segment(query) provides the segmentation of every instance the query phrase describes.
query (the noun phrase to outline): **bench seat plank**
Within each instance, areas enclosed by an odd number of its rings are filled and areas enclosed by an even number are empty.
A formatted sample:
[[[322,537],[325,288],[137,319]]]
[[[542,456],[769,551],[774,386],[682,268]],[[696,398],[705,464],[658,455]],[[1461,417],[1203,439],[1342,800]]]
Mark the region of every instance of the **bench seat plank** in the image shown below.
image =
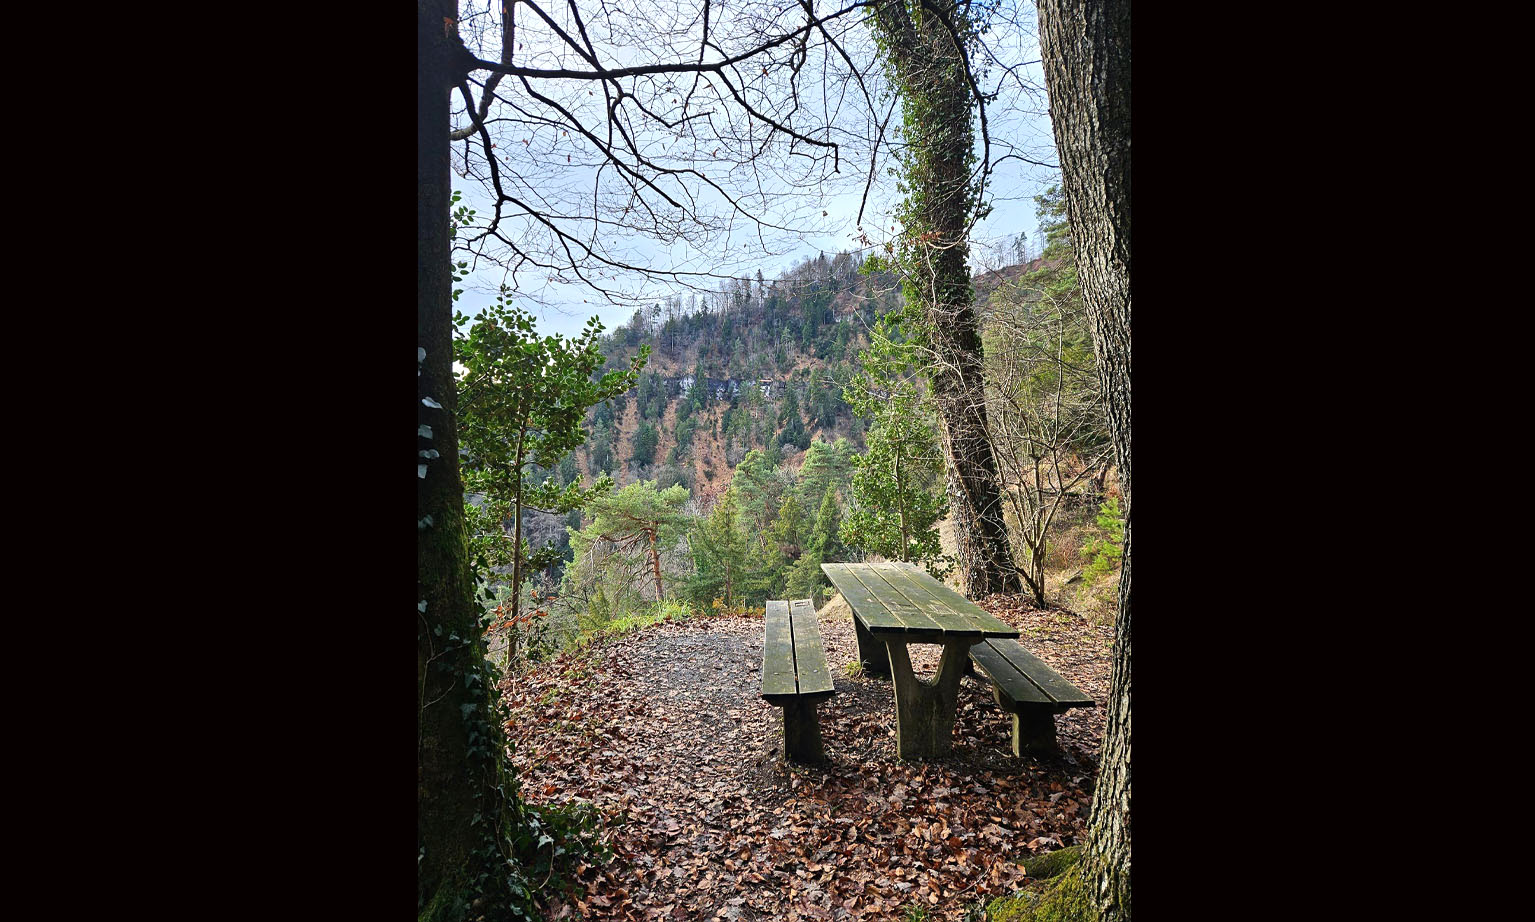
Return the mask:
[[[792,601],[770,600],[766,602],[764,614],[764,654],[762,698],[783,710],[785,758],[802,763],[819,763],[825,760],[817,713],[818,703],[835,693],[813,604],[809,599]]]
[[[771,701],[780,697],[794,697],[798,692],[791,634],[790,614],[788,604],[783,601],[767,601],[765,613],[765,634],[762,682],[762,697]]]
[[[971,648],[971,659],[986,672],[991,681],[996,702],[1012,714],[1012,748],[1015,756],[1048,754],[1057,750],[1057,734],[1053,716],[1074,707],[1095,707],[1097,704],[1014,640],[987,639]]]
[[[1001,652],[992,648],[989,642],[984,641],[972,647],[970,651],[971,658],[982,668],[993,683],[1010,699],[1021,704],[1034,704],[1052,707],[1055,703],[1051,697],[1029,680],[1015,667],[1006,658]]]
[[[819,629],[817,615],[809,599],[790,602],[791,622],[799,695],[832,694],[834,689]]]
[[[971,649],[972,657],[987,673],[992,680],[1008,697],[1021,704],[1036,704],[1053,705],[1062,710],[1074,707],[1095,707],[1096,702],[1076,688],[1052,669],[1013,640],[989,639]]]

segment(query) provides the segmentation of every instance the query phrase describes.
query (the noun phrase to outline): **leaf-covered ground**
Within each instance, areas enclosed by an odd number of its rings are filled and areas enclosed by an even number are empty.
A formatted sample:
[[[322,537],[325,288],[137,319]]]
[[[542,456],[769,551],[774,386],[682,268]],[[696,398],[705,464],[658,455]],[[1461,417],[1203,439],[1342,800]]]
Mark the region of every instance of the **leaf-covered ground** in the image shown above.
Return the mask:
[[[923,764],[896,760],[894,701],[890,681],[847,675],[857,647],[847,606],[836,598],[821,612],[821,628],[838,693],[819,708],[827,765],[809,768],[783,762],[781,711],[759,699],[763,626],[761,617],[664,622],[619,640],[541,665],[507,683],[515,766],[528,800],[547,803],[586,799],[600,807],[615,860],[604,866],[585,866],[579,878],[584,892],[570,902],[556,900],[553,919],[886,919],[921,904],[931,919],[962,919],[977,903],[1017,888],[1023,858],[1076,843],[1085,828],[1105,718],[1104,708],[1076,709],[1056,718],[1062,754],[1051,758],[1013,757],[1010,718],[996,706],[983,680],[966,677],[960,690],[952,756]],[[1023,632],[1023,645],[1096,700],[1106,701],[1113,631],[1064,612],[1035,610],[1021,599],[997,596],[980,604]],[[938,646],[911,647],[918,675],[930,675],[937,665]]]

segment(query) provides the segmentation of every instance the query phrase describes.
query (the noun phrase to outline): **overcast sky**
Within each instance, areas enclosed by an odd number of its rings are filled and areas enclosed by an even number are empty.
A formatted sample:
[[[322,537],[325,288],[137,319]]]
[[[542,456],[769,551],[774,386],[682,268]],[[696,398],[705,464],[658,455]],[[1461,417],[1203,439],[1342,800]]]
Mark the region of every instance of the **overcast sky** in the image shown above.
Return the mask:
[[[816,254],[861,249],[856,219],[868,162],[843,165],[842,174],[860,181],[843,183],[842,192],[806,199],[810,189],[787,185],[776,191],[769,187],[761,205],[771,210],[781,201],[794,218],[781,221],[804,232],[768,240],[772,252],[764,253],[748,221],[712,243],[710,252],[690,251],[682,241],[669,246],[637,235],[621,242],[626,259],[664,270],[677,267],[753,278],[758,269],[767,280]],[[1051,131],[1040,91],[1024,92],[1020,85],[1043,86],[1036,44],[1024,31],[994,24],[988,39],[1002,59],[1023,63],[1010,78],[1005,74],[982,83],[983,89],[1003,87],[1002,101],[988,109],[993,163],[1009,151],[1043,163],[1055,163]],[[993,173],[988,194],[994,210],[972,232],[970,262],[972,272],[1011,264],[1013,242],[1019,232],[1026,232],[1031,256],[1039,252],[1033,197],[1058,180],[1056,171],[1013,158],[1004,160]],[[575,335],[594,314],[609,332],[632,317],[636,304],[613,304],[585,286],[562,283],[524,271],[518,275],[519,302],[538,316],[540,332]],[[580,170],[580,147],[560,140],[543,152],[541,164],[519,176],[536,193],[538,182],[569,188],[590,187],[596,170]],[[876,247],[892,237],[892,214],[900,199],[894,176],[881,175],[872,188],[861,227]],[[496,290],[507,274],[502,268],[484,264],[459,286],[465,289],[455,308],[471,316],[493,302]],[[483,186],[477,178],[454,175],[452,185],[484,220],[489,211]],[[687,297],[687,289],[629,276],[614,281],[653,300],[665,299],[672,292]],[[505,162],[514,162],[517,136],[498,144]],[[479,48],[467,34],[466,42],[488,60],[497,56],[492,47]],[[718,289],[719,280],[702,279],[698,284],[705,289]],[[463,142],[454,145],[457,164],[462,167]],[[567,151],[574,151],[575,163],[566,169]],[[532,32],[519,20],[519,38]]]

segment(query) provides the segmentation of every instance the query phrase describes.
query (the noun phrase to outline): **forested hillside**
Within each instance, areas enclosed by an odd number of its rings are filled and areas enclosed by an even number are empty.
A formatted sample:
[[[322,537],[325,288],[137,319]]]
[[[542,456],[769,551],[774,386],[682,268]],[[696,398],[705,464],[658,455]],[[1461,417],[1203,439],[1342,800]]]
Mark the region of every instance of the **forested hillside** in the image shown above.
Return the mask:
[[[898,283],[888,270],[862,274],[863,255],[845,252],[806,261],[778,279],[726,282],[718,292],[656,302],[605,337],[601,346],[610,368],[626,367],[643,345],[651,347],[646,367],[634,389],[592,408],[585,421],[588,440],[562,472],[567,478],[578,471],[593,479],[607,471],[619,485],[655,478],[662,488],[681,482],[697,498],[722,494],[747,451],[761,448],[776,464],[785,461],[796,467],[815,438],[829,443],[844,438],[862,452],[867,422],[853,412],[843,395],[877,318],[901,303]],[[1046,260],[1040,258],[974,276],[973,285],[983,301],[999,290],[1016,300],[1026,275],[1039,270]]]
[[[862,257],[847,252],[808,260],[778,278],[728,281],[717,292],[674,298],[637,312],[602,343],[610,367],[626,366],[642,346],[650,345],[649,362],[634,389],[594,408],[585,422],[590,438],[578,454],[580,469],[591,479],[607,471],[619,485],[655,478],[662,488],[681,482],[696,497],[718,497],[730,483],[734,469],[751,449],[761,449],[775,465],[786,460],[796,468],[814,438],[831,443],[843,437],[862,450],[865,423],[852,413],[842,394],[859,350],[868,346],[868,329],[901,298],[897,284],[888,273],[859,274]]]
[[[531,464],[528,483],[542,490],[596,490],[582,508],[563,513],[535,503],[524,504],[520,536],[530,553],[525,596],[552,600],[522,632],[527,653],[542,656],[643,612],[760,608],[766,598],[826,598],[831,591],[820,564],[869,558],[914,561],[942,577],[955,565],[937,429],[926,392],[926,355],[902,328],[903,293],[885,266],[845,253],[808,260],[776,279],[730,282],[716,292],[657,302],[608,335],[592,335],[588,347],[605,376],[627,376],[630,387],[588,406],[579,422],[580,445],[550,470]],[[1023,585],[1041,607],[1054,599],[1106,617],[1114,587],[1119,509],[1096,386],[1093,354],[1058,191],[1037,200],[1044,240],[1041,257],[973,277],[985,351],[986,396],[1005,518]],[[517,523],[508,506],[478,502],[469,511],[477,551],[501,578],[491,584],[504,604],[510,596],[510,545]]]

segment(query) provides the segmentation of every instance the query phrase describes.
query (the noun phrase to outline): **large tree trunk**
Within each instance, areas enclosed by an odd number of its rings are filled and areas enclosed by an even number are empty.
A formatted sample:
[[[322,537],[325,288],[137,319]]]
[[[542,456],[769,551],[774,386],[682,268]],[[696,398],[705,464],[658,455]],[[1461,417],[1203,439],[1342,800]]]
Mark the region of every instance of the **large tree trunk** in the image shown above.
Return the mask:
[[[1124,547],[1107,726],[1081,869],[1088,896],[1103,920],[1130,920],[1131,876],[1131,406],[1131,97],[1130,6],[1128,0],[1089,3],[1084,0],[1038,0],[1040,37],[1055,136],[1083,297],[1092,323],[1095,352],[1124,500],[1125,520]]]
[[[952,303],[929,309],[935,331],[935,349],[950,360],[931,369],[930,380],[939,414],[947,461],[947,485],[964,595],[977,599],[991,593],[1016,593],[1021,589],[1003,516],[1003,508],[996,465],[988,431],[983,389],[982,351],[969,287],[968,270],[961,261],[957,270],[966,283],[962,309]]]
[[[1012,559],[984,400],[982,348],[967,260],[969,223],[974,195],[971,167],[973,158],[972,98],[965,68],[965,49],[956,44],[949,30],[931,14],[910,16],[906,0],[890,0],[876,8],[874,21],[900,85],[907,136],[905,233],[922,238],[908,259],[906,294],[921,301],[929,327],[935,359],[928,378],[939,417],[947,462],[947,487],[964,593],[974,599],[995,592],[1018,592],[1021,584]],[[946,16],[959,17],[960,9],[948,0],[941,5]],[[970,25],[957,19],[953,23],[964,36]]]
[[[428,918],[457,914],[475,873],[475,851],[482,843],[486,824],[473,825],[478,796],[486,806],[495,804],[495,774],[469,758],[469,724],[461,706],[472,703],[482,718],[487,703],[485,684],[465,680],[482,668],[485,655],[473,598],[459,472],[451,341],[451,286],[449,255],[449,92],[454,31],[443,19],[456,19],[456,0],[418,0],[418,344],[425,352],[418,379],[418,424],[430,427],[431,438],[418,437],[418,448],[437,450],[438,458],[425,460],[426,476],[418,479],[418,519],[431,522],[418,530],[418,592],[425,609],[418,612],[418,805],[418,898]],[[430,398],[442,408],[427,406],[421,398]]]

